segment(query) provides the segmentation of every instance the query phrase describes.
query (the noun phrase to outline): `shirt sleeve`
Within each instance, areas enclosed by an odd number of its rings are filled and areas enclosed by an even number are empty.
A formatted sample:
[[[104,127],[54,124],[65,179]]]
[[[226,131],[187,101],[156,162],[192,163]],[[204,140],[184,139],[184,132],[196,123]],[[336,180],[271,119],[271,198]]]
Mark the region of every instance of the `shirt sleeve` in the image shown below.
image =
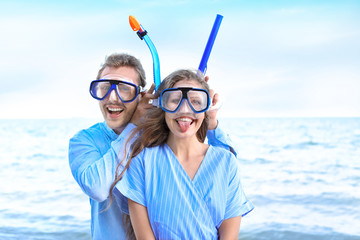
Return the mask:
[[[108,198],[111,185],[115,178],[116,169],[119,161],[123,159],[125,148],[125,142],[131,131],[136,126],[132,124],[128,124],[121,134],[119,135],[117,139],[112,142],[109,149],[102,155],[100,149],[102,147],[107,145],[102,142],[106,138],[93,136],[85,131],[82,131],[69,140],[69,164],[73,175],[83,192],[96,201],[100,202],[104,201]]]
[[[121,180],[117,183],[116,188],[121,194],[122,200],[121,209],[124,213],[129,214],[128,206],[126,200],[124,205],[124,199],[130,199],[146,207],[145,186],[145,174],[144,163],[142,160],[142,155],[144,151],[132,159],[129,167],[124,174]]]
[[[244,216],[248,213],[253,210],[254,206],[247,198],[243,190],[240,179],[240,173],[238,165],[235,158],[233,159],[229,172],[231,173],[229,179],[229,183],[227,191],[227,199],[224,219],[227,219],[238,216]]]
[[[214,146],[218,146],[226,149],[231,151],[236,157],[238,153],[238,152],[235,147],[230,138],[228,134],[221,129],[221,125],[222,125],[219,121],[217,127],[213,130],[208,130],[207,135],[208,140],[208,144]]]

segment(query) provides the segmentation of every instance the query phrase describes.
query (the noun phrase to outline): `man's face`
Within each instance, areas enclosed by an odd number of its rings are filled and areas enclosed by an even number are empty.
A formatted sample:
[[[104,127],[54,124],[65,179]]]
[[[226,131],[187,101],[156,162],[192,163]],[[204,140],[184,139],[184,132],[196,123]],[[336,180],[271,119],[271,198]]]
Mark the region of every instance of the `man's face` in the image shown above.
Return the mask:
[[[123,103],[119,98],[116,92],[113,89],[110,94],[104,99],[99,102],[100,108],[106,123],[106,124],[119,135],[129,122],[131,119],[136,109],[137,105],[139,101],[139,95],[134,101],[127,103]],[[127,81],[132,82],[139,87],[138,74],[133,67],[123,66],[118,68],[110,67],[105,67],[101,75],[101,79],[112,79],[116,80],[123,79],[127,79]]]

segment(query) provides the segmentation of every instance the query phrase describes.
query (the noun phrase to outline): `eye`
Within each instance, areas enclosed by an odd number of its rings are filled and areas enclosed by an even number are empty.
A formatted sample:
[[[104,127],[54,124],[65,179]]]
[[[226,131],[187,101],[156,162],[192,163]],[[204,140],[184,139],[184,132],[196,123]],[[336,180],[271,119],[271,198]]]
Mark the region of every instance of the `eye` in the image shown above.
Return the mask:
[[[181,98],[172,98],[171,97],[170,102],[175,104],[179,103],[180,99]]]
[[[105,90],[106,91],[110,89],[110,86],[100,86],[101,91],[102,90]]]
[[[127,92],[131,91],[131,87],[130,87],[126,85],[118,85],[118,87],[119,91],[126,92]]]
[[[202,105],[202,103],[201,99],[197,98],[196,99],[192,99],[191,102],[191,104],[195,106],[195,105],[198,106]]]
[[[103,83],[101,84],[100,84],[96,86],[97,90],[99,90],[103,92],[107,92],[110,88],[111,86],[108,84]]]

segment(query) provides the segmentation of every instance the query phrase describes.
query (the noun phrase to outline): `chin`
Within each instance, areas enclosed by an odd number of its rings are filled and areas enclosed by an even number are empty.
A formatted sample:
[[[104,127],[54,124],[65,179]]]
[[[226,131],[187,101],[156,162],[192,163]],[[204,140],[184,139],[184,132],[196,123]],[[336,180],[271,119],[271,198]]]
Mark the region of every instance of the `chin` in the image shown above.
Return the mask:
[[[125,128],[126,124],[125,125],[123,121],[119,121],[109,120],[108,119],[106,120],[105,121],[108,127],[115,131],[118,135],[120,133],[119,130],[120,130],[124,128]]]

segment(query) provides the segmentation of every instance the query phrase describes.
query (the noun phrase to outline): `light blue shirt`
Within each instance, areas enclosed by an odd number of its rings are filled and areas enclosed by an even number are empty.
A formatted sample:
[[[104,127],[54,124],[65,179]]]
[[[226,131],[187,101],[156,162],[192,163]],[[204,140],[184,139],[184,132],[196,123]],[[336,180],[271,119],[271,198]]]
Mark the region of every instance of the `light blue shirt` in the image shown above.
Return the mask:
[[[244,216],[253,209],[253,205],[248,200],[241,185],[238,161],[230,151],[210,146],[192,181],[168,145],[164,144],[153,148],[146,148],[133,159],[122,179],[115,187],[122,193],[115,196],[123,203],[127,201],[123,196],[147,207],[150,223],[156,239],[218,239],[218,230],[223,220],[238,216]],[[121,204],[122,210],[128,214],[127,204]]]
[[[122,213],[118,204],[113,203],[107,211],[104,211],[109,203],[109,189],[114,180],[116,168],[118,163],[117,159],[123,159],[124,143],[130,132],[136,126],[130,123],[119,136],[103,122],[96,124],[89,128],[79,132],[70,140],[69,147],[69,162],[72,174],[84,193],[89,196],[91,208],[91,235],[93,240],[102,239],[110,240],[115,239],[125,239],[125,234],[122,222]],[[215,130],[210,130],[207,134],[209,144],[220,146],[227,149],[234,149],[230,139],[220,128],[220,123]]]

